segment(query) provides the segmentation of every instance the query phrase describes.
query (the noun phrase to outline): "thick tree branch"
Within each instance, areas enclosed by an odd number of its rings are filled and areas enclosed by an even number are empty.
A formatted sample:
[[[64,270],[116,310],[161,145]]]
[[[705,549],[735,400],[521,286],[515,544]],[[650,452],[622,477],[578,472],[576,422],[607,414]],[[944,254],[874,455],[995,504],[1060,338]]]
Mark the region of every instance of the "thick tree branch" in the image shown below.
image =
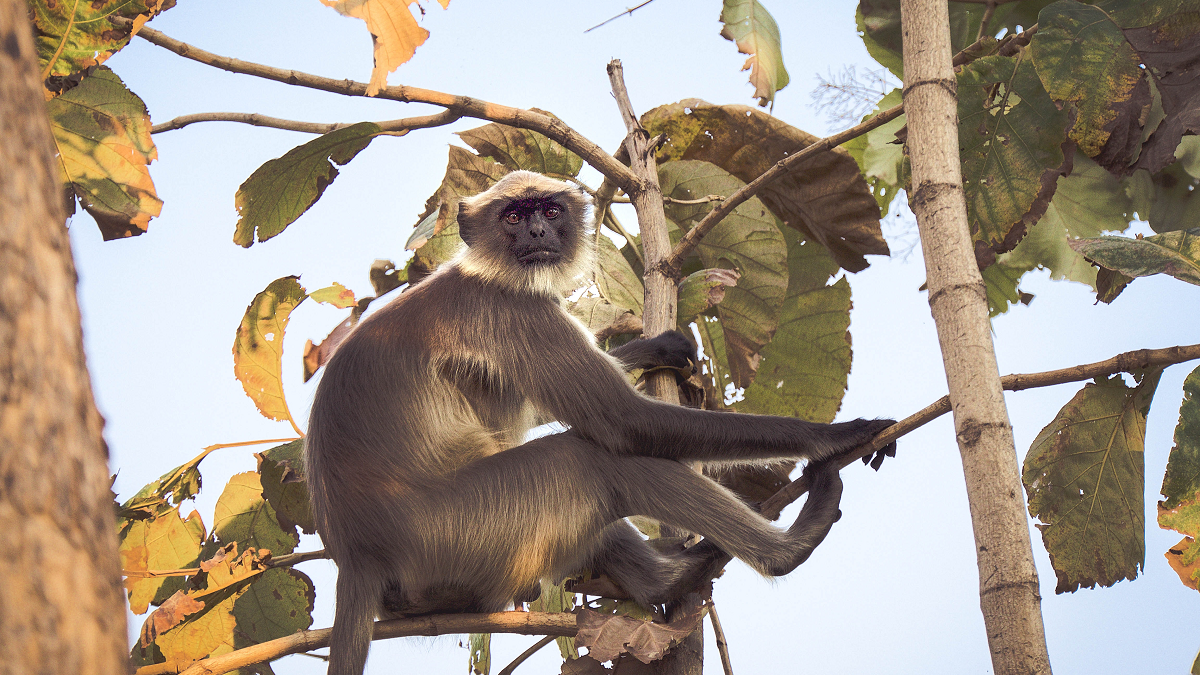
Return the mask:
[[[738,206],[757,194],[765,186],[815,155],[833,148],[869,132],[899,117],[904,111],[902,103],[880,113],[849,129],[822,139],[779,161],[771,168],[731,195],[709,213],[679,241],[670,254],[662,263],[664,273],[673,278],[680,278],[683,261],[712,229]],[[1017,47],[1027,45],[1037,29],[1036,24],[1020,34],[1010,34],[997,43],[997,50],[1003,54],[1012,54]],[[954,66],[963,65],[983,56],[982,46],[987,38],[981,38],[954,56]]]
[[[436,615],[375,622],[373,640],[410,636],[432,636],[462,633],[508,633],[555,636],[573,636],[577,634],[576,615],[568,613],[512,612],[485,614],[458,614]],[[307,630],[225,654],[194,662],[172,662],[147,666],[137,669],[135,675],[219,675],[239,668],[293,654],[307,652],[328,646],[331,629]]]
[[[270,117],[256,113],[212,112],[183,115],[151,127],[151,135],[181,128],[199,122],[233,122],[272,128],[317,134],[324,134],[353,125],[353,123],[314,123]],[[375,122],[382,130],[398,135],[402,135],[413,129],[444,126],[460,119],[463,115],[447,110],[433,115]]]
[[[426,103],[442,107],[462,116],[486,120],[539,132],[557,141],[578,155],[602,174],[628,191],[639,182],[630,169],[619,162],[601,148],[558,119],[551,116],[462,96],[408,86],[390,86],[376,94],[375,98],[404,102]],[[365,97],[368,84],[347,79],[337,80],[288,69],[278,68],[218,55],[187,44],[148,27],[141,27],[137,36],[186,58],[231,72],[243,74],[284,83],[348,96]],[[113,24],[131,28],[131,20],[111,16]]]

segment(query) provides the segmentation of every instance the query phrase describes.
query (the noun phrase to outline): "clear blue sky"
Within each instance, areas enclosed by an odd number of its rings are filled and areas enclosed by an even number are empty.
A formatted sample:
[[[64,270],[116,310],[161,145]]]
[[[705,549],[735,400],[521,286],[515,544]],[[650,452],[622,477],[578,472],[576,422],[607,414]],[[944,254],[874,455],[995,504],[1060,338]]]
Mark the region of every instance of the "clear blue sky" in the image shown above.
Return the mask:
[[[369,292],[367,269],[374,258],[405,259],[404,242],[443,174],[451,132],[481,124],[464,120],[451,127],[379,139],[346,168],[316,206],[280,237],[245,251],[232,243],[235,189],[256,167],[310,138],[303,134],[231,124],[202,124],[156,136],[159,158],[150,170],[166,207],[145,236],[104,244],[88,215],[72,221],[89,362],[122,499],[210,444],[291,435],[290,427],[260,417],[233,376],[230,352],[235,330],[249,300],[275,278],[297,273],[310,291],[338,280],[362,295]],[[786,578],[767,582],[735,562],[715,590],[736,673],[991,672],[978,599],[978,577],[961,465],[948,417],[901,439],[898,457],[877,474],[858,466],[845,470],[844,517],[810,561]],[[423,24],[433,36],[389,81],[550,111],[607,149],[616,148],[624,133],[604,69],[610,58],[622,58],[633,103],[639,111],[692,96],[718,103],[752,103],[736,47],[719,37],[719,0],[661,0],[589,34],[582,31],[627,7],[609,0],[587,3],[454,0],[447,11],[428,1]],[[1182,586],[1161,555],[1181,537],[1154,526],[1154,507],[1177,415],[1186,364],[1166,370],[1149,419],[1146,455],[1147,566],[1143,578],[1105,589],[1055,597],[1053,571],[1034,531],[1051,660],[1058,675],[1106,673],[1184,673],[1200,644],[1192,621],[1199,597]],[[1113,306],[1096,306],[1085,286],[1050,281],[1045,273],[1030,275],[1025,286],[1037,299],[993,322],[1001,372],[1034,372],[1104,359],[1125,350],[1197,342],[1200,289],[1167,278],[1138,279]],[[873,258],[870,269],[852,276],[854,366],[840,419],[909,415],[945,393],[944,375],[922,282],[920,250],[902,259]],[[242,2],[184,0],[151,26],[216,53],[337,78],[369,79],[372,51],[364,26],[311,0]],[[194,111],[242,111],[310,121],[349,122],[428,114],[432,107],[340,97],[217,71],[137,40],[109,62],[160,122]],[[818,73],[873,66],[855,33],[852,2],[801,3],[766,0],[780,27],[792,84],[779,94],[773,113],[790,124],[822,136],[830,130],[808,99]],[[467,656],[454,637],[376,642],[367,672],[465,673]],[[308,302],[293,317],[284,343],[288,398],[294,412],[304,417],[313,388],[300,382],[300,356],[305,339],[321,340],[342,313]],[[1020,455],[1079,385],[1062,386],[1007,395]],[[195,505],[211,527],[213,505],[228,475],[255,468],[250,448],[220,450],[203,463],[205,490]],[[299,567],[317,582],[316,628],[330,625],[333,564],[314,560]],[[493,673],[535,638],[497,637]],[[323,673],[323,663],[296,655],[274,665],[277,673]],[[550,647],[518,672],[558,672]],[[916,228],[907,215],[886,230],[893,237]],[[707,673],[721,672],[710,637]],[[319,547],[312,537],[299,550]]]

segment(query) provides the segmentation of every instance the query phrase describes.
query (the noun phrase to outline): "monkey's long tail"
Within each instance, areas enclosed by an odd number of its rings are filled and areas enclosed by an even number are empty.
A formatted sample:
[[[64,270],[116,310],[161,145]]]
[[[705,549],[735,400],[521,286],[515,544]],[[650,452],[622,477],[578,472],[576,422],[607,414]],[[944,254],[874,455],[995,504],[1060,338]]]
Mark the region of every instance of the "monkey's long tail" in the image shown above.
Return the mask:
[[[336,587],[335,615],[330,642],[330,658],[327,675],[362,675],[373,635],[374,619],[377,613],[381,589],[363,581],[364,575],[358,574],[351,566],[340,566]]]

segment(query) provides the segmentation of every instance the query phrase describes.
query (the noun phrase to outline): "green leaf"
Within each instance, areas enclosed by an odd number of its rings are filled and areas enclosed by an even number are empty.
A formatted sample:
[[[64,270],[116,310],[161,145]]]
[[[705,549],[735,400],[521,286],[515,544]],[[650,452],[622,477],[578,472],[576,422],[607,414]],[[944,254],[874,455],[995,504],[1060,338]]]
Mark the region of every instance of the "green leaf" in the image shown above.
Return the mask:
[[[1122,184],[1111,174],[1096,163],[1082,155],[1075,155],[1073,172],[1068,176],[1059,179],[1055,194],[1045,214],[1028,232],[1013,251],[997,256],[997,261],[982,272],[988,287],[989,306],[993,317],[1008,310],[1008,304],[1033,298],[1016,287],[1025,272],[1035,269],[1050,269],[1051,279],[1065,279],[1097,287],[1097,269],[1067,243],[1069,239],[1098,236],[1105,231],[1123,231],[1134,216],[1131,199],[1125,194]]]
[[[789,77],[783,62],[780,33],[776,22],[763,5],[756,0],[724,0],[721,18],[723,25],[721,36],[736,43],[739,53],[750,55],[741,70],[751,70],[749,81],[756,88],[753,95],[759,99],[758,106],[773,105],[775,93],[788,85]]]
[[[1151,103],[1149,84],[1138,55],[1127,41],[1119,26],[1101,9],[1072,0],[1061,0],[1044,8],[1039,18],[1039,29],[1032,39],[1030,47],[1042,83],[1053,100],[1074,110],[1075,117],[1069,136],[1088,157],[1099,157],[1106,168],[1122,169],[1129,163],[1140,144],[1141,129],[1139,120]],[[1122,133],[1114,138],[1114,130]]]
[[[490,158],[511,170],[529,170],[563,179],[577,176],[584,162],[581,158],[557,142],[537,132],[499,124],[490,124],[459,133],[459,137],[483,157]],[[552,117],[548,112],[537,111]]]
[[[318,302],[332,305],[339,308],[343,309],[355,306],[357,302],[353,292],[348,289],[342,284],[336,282],[330,286],[320,289],[309,294],[309,297]]]
[[[1029,513],[1042,522],[1038,526],[1058,579],[1056,593],[1072,592],[1081,587],[1110,586],[1123,579],[1135,579],[1145,559],[1143,491],[1145,422],[1162,367],[1141,372],[1138,387],[1127,387],[1119,375],[1086,384],[1037,437],[1025,459],[1022,479],[1029,497]]]
[[[740,275],[734,270],[719,268],[701,270],[691,274],[680,283],[678,289],[678,300],[677,319],[680,326],[685,327],[699,314],[708,310],[723,301],[727,288],[735,286]]]
[[[138,577],[137,572],[174,570],[195,567],[198,563],[202,542],[205,538],[204,526],[199,514],[194,510],[186,520],[181,519],[177,508],[171,508],[149,519],[119,519],[118,524],[119,552],[122,569],[127,576],[123,583],[127,592],[131,611],[137,614],[146,613],[150,602],[162,602],[183,586],[183,577]]]
[[[902,41],[900,14],[900,0],[860,0],[856,14],[858,30],[870,55],[894,74],[898,79],[903,80]],[[1002,30],[1011,33],[1018,32],[1019,27],[1028,28],[1037,23],[1039,11],[1054,0],[1025,0],[1018,2],[996,4],[984,36],[997,36]],[[952,50],[957,53],[975,42],[980,32],[979,27],[987,8],[984,3],[964,2],[950,2],[949,7],[949,19]]]
[[[569,612],[575,607],[575,594],[565,590],[565,580],[557,585],[552,585],[546,582],[542,583],[540,597],[529,605],[530,611],[545,612]],[[564,660],[579,659],[579,653],[573,637],[557,637],[556,642]]]
[[[1170,453],[1161,491],[1166,498],[1159,506],[1172,510],[1184,500],[1194,499],[1200,490],[1200,366],[1189,374],[1183,383],[1183,399],[1180,409],[1179,420],[1174,433],[1175,444]]]
[[[376,298],[386,294],[407,283],[407,276],[404,270],[397,270],[394,261],[383,259],[376,259],[372,264],[369,272],[369,276]]]
[[[887,215],[891,202],[908,181],[907,157],[904,151],[904,145],[897,140],[896,134],[906,123],[905,117],[901,116],[896,119],[842,145],[852,155],[858,164],[883,214]],[[887,94],[864,120],[873,116],[902,102],[902,91],[897,88]]]
[[[1148,177],[1152,191],[1152,200],[1146,210],[1146,218],[1154,232],[1162,233],[1195,227],[1200,221],[1200,195],[1196,192],[1200,185],[1200,136],[1183,137],[1174,155],[1179,160]],[[1130,180],[1145,181],[1146,173],[1139,170]]]
[[[740,205],[707,235],[695,249],[699,260],[705,268],[735,269],[741,274],[737,286],[728,289],[725,297],[716,309],[724,335],[731,373],[735,384],[745,388],[753,379],[760,351],[770,340],[775,331],[781,306],[788,287],[787,247],[774,215],[755,197]],[[743,186],[743,182],[713,164],[695,161],[674,161],[659,166],[659,179],[663,194],[676,199],[689,200],[709,194],[730,194]],[[665,207],[667,217],[681,233],[693,226],[713,207],[711,203],[692,205],[667,203]]]
[[[1195,229],[1171,232],[1138,239],[1109,236],[1071,241],[1070,246],[1089,260],[1105,268],[1118,271],[1130,277],[1138,277],[1164,273],[1186,282],[1200,285],[1200,227]]]
[[[995,56],[982,58],[963,68],[958,77],[959,138],[963,179],[970,228],[973,238],[1000,253],[1012,250],[1030,225],[1037,222],[1050,202],[1064,159],[1061,146],[1066,139],[1067,112],[1058,110],[1045,91],[1030,60],[1019,56],[1015,58]]]
[[[245,550],[249,548],[266,549],[276,556],[284,555],[293,551],[299,540],[294,528],[287,532],[281,526],[275,510],[263,497],[263,489],[258,473],[247,472],[234,475],[226,486],[215,507],[213,532],[221,544],[236,542],[239,548]]]
[[[490,661],[491,655],[490,650],[491,634],[483,634],[473,633],[469,635],[469,673],[473,673],[476,675],[488,675],[490,671]]]
[[[598,240],[596,282],[602,296],[612,305],[632,312],[639,317],[642,313],[645,292],[641,277],[636,274],[612,241],[607,236],[599,236]]]
[[[715,408],[726,408],[726,392],[733,383],[725,347],[725,336],[720,323],[716,317],[698,316],[695,324],[701,339],[702,354],[701,363],[701,377],[704,382],[706,397],[706,405]]]
[[[758,192],[757,197],[777,218],[803,234],[806,240],[817,242],[828,248],[837,262],[848,271],[859,271],[869,266],[863,256],[868,254],[887,255],[888,249],[880,231],[878,206],[854,159],[842,148],[820,153],[767,184]],[[652,134],[662,134],[666,137],[658,155],[660,165],[679,160],[698,160],[715,164],[745,183],[752,181],[775,164],[819,139],[749,106],[730,105],[716,106],[697,99],[689,99],[651,110],[641,117],[641,124]]]
[[[28,5],[35,30],[35,42],[43,77],[71,75],[85,68],[103,63],[114,53],[128,44],[131,36],[131,29],[115,25],[108,19],[118,17],[134,20],[134,27],[139,28],[150,18],[175,5],[174,0],[93,0],[89,2],[61,2],[50,0],[31,0]]]
[[[736,407],[742,412],[792,416],[820,423],[831,422],[839,409],[845,391],[852,358],[849,332],[851,300],[850,285],[844,277],[827,287],[826,282],[837,270],[836,264],[824,249],[814,243],[803,241],[795,231],[784,229],[784,235],[788,245],[789,284],[777,330],[772,341],[764,348],[755,379],[745,390],[745,399]]]
[[[146,231],[149,221],[160,214],[162,206],[149,173],[148,165],[157,158],[157,151],[150,135],[150,121],[145,105],[140,98],[128,90],[118,76],[105,66],[94,70],[75,87],[46,103],[59,162],[60,177],[82,206],[95,220],[105,240],[136,236]]]
[[[281,157],[264,163],[239,187],[235,197],[235,207],[240,215],[233,239],[239,246],[250,247],[256,240],[262,242],[278,235],[315,203],[339,173],[336,167],[345,165],[370,144],[373,139],[384,132],[377,124],[362,122],[323,135],[289,151]]]
[[[236,332],[233,350],[235,375],[262,415],[277,421],[291,420],[282,385],[281,365],[284,333],[291,313],[307,296],[297,277],[291,276],[275,280],[263,291],[259,293],[248,307]]]
[[[287,636],[310,627],[313,621],[311,613],[314,607],[315,591],[311,580],[303,573],[290,568],[273,568],[265,571],[238,595],[233,605],[232,612],[237,624],[234,646],[239,649],[263,642]]]
[[[306,534],[314,534],[315,528],[308,490],[304,480],[303,457],[304,440],[296,440],[256,454],[263,496],[274,509],[281,528],[286,532],[293,532],[298,525]]]

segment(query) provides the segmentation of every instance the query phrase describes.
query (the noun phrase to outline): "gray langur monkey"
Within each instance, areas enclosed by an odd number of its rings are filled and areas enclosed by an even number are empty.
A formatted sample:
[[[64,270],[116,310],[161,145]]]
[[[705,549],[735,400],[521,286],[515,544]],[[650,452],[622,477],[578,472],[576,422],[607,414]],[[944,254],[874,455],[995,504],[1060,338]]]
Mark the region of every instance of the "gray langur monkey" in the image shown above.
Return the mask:
[[[690,342],[677,332],[636,341],[606,355],[581,323],[566,312],[561,299],[593,268],[593,216],[590,197],[577,185],[517,170],[483,193],[461,201],[457,224],[467,247],[458,257],[359,324],[329,360],[314,397],[306,440],[306,473],[318,530],[339,569],[329,668],[330,675],[359,675],[364,668],[375,618],[455,611],[490,612],[536,597],[541,578],[556,582],[585,568],[608,575],[642,605],[676,601],[723,549],[765,575],[784,575],[804,561],[838,518],[842,487],[835,462],[819,462],[864,444],[894,421],[861,419],[837,424],[816,424],[793,418],[714,412],[664,404],[640,394],[628,383],[622,368],[660,363],[687,367],[696,356]],[[689,468],[684,462],[755,463],[805,458],[816,463],[808,500],[791,528],[779,530],[724,488]],[[670,554],[655,550],[623,518],[634,515],[648,516],[706,537],[702,544]],[[570,430],[521,443],[538,419],[559,420]]]

